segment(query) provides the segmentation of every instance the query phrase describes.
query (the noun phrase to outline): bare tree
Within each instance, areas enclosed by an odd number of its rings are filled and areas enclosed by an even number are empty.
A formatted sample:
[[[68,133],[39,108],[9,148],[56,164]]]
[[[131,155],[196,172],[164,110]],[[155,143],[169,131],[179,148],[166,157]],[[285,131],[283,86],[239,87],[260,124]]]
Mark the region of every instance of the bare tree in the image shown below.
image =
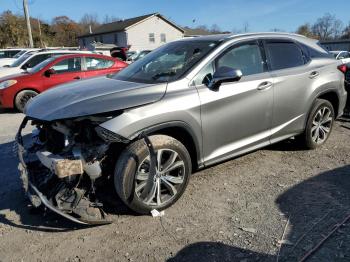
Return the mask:
[[[349,23],[345,28],[343,31],[341,38],[344,39],[350,39],[350,21]]]
[[[217,33],[215,34],[220,33],[222,32],[220,28],[217,24],[213,24],[211,27],[210,32],[213,33]]]
[[[81,26],[83,31],[88,32],[90,29],[91,26],[92,31],[97,28],[100,24],[98,19],[98,15],[96,14],[84,14],[80,20],[79,22]]]
[[[112,23],[113,22],[122,20],[123,19],[113,16],[105,15],[103,22],[104,24],[108,23]]]
[[[331,13],[326,13],[323,17],[319,18],[316,22],[312,27],[312,32],[317,38],[321,40],[334,39],[339,38],[341,34],[343,26],[343,23],[333,15],[329,14]]]
[[[250,27],[248,22],[245,22],[243,25],[243,30],[241,30],[245,33],[249,32],[249,27]]]

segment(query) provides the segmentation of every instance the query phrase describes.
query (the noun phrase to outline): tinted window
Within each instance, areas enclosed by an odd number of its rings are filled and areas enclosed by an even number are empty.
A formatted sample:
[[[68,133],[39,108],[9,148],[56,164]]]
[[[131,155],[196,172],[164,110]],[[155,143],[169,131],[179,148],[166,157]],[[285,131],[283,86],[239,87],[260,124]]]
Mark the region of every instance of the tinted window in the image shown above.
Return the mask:
[[[114,62],[110,60],[98,58],[88,57],[86,59],[86,64],[87,70],[94,70],[110,68],[112,65],[113,67]]]
[[[302,51],[295,43],[289,42],[266,42],[266,51],[269,59],[271,70],[278,70],[282,69],[295,67],[300,66],[305,64],[304,57]]]
[[[50,54],[40,54],[38,55],[37,55],[28,60],[28,62],[26,62],[26,65],[29,67],[27,68],[31,68],[37,65],[42,62],[48,58],[52,57],[51,56]]]
[[[259,46],[255,42],[250,44],[246,44],[238,46],[233,48],[217,59],[215,64],[216,70],[221,67],[229,67],[235,69],[240,69],[244,76],[249,75],[260,73],[264,72],[264,65]]]
[[[4,51],[0,51],[0,58],[11,58],[15,56],[19,51],[20,53],[20,50],[8,50]]]
[[[81,59],[78,57],[74,58],[65,59],[59,62],[52,67],[58,74],[62,73],[77,72],[81,71]]]
[[[143,58],[130,65],[118,73],[113,78],[126,81],[148,83],[172,82],[179,79],[195,65],[210,53],[220,43],[218,42],[195,40],[189,41],[179,41],[166,44],[159,48],[153,51]]]

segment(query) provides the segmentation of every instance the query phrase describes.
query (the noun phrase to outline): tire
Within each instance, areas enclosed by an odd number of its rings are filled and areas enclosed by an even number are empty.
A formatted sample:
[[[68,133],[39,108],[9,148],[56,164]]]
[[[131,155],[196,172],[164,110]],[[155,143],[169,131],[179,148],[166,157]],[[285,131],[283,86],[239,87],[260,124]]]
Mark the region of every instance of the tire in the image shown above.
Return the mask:
[[[331,133],[335,117],[334,109],[332,105],[329,101],[321,99],[317,99],[314,103],[311,111],[308,117],[307,123],[303,134],[299,138],[301,145],[307,149],[315,149],[323,145],[328,139]]]
[[[38,95],[38,93],[32,90],[24,90],[20,92],[16,95],[15,102],[15,107],[18,111],[23,112],[25,107],[25,106],[29,100]]]
[[[149,137],[157,156],[157,160],[161,154],[161,166],[157,168],[157,182],[153,182],[152,187],[155,191],[150,190],[150,194],[145,197],[141,194],[145,191],[145,182],[146,184],[150,173],[147,173],[149,166],[149,153],[147,148],[143,139],[135,142],[131,144],[123,151],[116,164],[114,175],[114,182],[116,191],[118,195],[127,206],[134,211],[141,214],[149,214],[151,210],[155,209],[159,210],[163,210],[171,206],[181,197],[187,186],[192,169],[190,156],[184,145],[174,138],[164,135],[155,135]],[[169,172],[165,172],[171,167],[177,167]],[[161,196],[157,198],[158,192],[161,192]],[[161,189],[157,190],[159,184]],[[161,172],[158,172],[160,168]]]

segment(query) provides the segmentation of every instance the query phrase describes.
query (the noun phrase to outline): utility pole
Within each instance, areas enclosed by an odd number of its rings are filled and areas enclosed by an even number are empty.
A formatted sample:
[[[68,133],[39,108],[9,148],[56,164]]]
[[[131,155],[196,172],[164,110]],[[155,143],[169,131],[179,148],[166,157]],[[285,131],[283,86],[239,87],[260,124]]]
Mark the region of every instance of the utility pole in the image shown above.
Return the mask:
[[[24,13],[26,21],[28,33],[29,39],[29,47],[33,48],[34,47],[33,42],[31,27],[29,14],[28,9],[28,5],[27,0],[23,0],[23,3]]]

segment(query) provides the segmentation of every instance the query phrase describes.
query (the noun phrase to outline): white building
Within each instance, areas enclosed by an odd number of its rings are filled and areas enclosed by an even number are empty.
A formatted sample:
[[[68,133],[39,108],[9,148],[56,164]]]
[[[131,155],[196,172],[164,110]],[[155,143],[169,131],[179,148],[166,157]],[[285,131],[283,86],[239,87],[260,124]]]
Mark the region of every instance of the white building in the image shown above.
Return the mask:
[[[90,33],[78,37],[80,46],[85,47],[89,47],[94,42],[100,42],[106,44],[114,44],[120,47],[130,47],[130,51],[152,50],[160,46],[165,43],[183,38],[185,31],[181,28],[158,13],[152,14],[114,22],[102,25]]]

